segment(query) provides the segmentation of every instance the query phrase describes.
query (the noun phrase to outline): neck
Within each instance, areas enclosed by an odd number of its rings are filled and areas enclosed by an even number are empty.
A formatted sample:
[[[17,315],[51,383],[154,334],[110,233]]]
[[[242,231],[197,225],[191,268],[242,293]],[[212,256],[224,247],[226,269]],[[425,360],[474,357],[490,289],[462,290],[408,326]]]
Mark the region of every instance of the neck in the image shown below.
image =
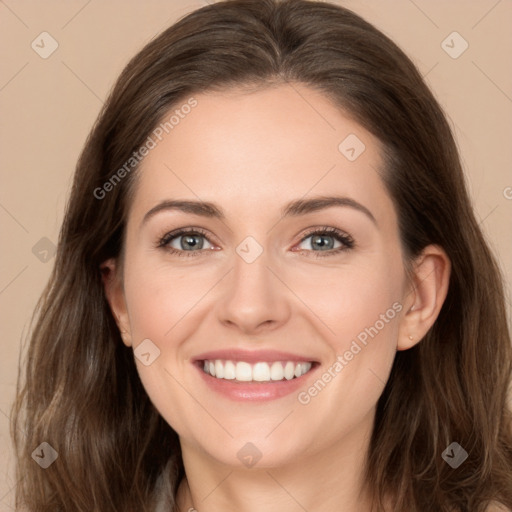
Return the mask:
[[[211,458],[205,456],[204,452],[181,441],[184,465],[187,477],[181,482],[177,498],[178,510],[187,511],[194,509],[200,512],[229,512],[233,511],[255,512],[263,510],[267,512],[295,512],[299,510],[330,512],[370,512],[371,508],[368,490],[365,484],[364,471],[373,422],[373,414],[364,425],[360,425],[328,450],[313,452],[307,456],[295,457],[290,463],[266,468],[262,461],[251,468],[226,466]]]

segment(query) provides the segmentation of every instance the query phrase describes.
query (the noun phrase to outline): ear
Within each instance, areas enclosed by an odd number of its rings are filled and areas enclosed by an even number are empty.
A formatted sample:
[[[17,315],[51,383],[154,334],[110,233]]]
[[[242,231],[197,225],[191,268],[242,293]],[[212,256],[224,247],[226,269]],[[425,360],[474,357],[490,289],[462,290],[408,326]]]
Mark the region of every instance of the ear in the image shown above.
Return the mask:
[[[417,344],[426,334],[437,318],[444,302],[448,291],[451,268],[451,262],[443,249],[435,245],[428,245],[413,264],[412,280],[404,302],[406,312],[400,324],[397,350],[406,350]]]
[[[102,279],[107,300],[121,334],[124,344],[129,347],[132,346],[131,329],[126,304],[122,279],[121,270],[115,258],[112,258],[102,263],[100,267],[102,274]]]

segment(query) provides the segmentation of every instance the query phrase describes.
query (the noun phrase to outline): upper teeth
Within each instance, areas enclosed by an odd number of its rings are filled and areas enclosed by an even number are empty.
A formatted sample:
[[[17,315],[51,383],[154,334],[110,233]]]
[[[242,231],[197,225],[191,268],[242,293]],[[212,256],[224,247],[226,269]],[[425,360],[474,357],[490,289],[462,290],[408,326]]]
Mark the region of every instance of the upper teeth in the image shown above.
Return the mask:
[[[238,381],[277,381],[285,379],[290,380],[295,377],[299,377],[310,371],[312,364],[309,362],[302,362],[298,363],[290,361],[286,362],[274,362],[270,363],[264,362],[258,362],[254,364],[240,361],[238,362],[219,360],[205,360],[203,368],[205,372],[214,377],[226,379],[230,380],[235,379]]]

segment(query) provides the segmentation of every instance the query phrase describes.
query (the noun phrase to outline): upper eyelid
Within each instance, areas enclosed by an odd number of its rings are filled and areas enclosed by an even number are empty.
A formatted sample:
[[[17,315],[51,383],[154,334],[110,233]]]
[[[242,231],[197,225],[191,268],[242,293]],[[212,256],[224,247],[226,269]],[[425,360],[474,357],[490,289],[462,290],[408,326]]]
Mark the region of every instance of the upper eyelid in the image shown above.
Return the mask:
[[[216,243],[209,239],[212,238],[211,235],[201,228],[194,227],[180,228],[175,230],[169,231],[159,238],[159,243],[163,243],[166,244],[175,239],[188,234],[196,234],[202,236],[207,239],[211,243]]]

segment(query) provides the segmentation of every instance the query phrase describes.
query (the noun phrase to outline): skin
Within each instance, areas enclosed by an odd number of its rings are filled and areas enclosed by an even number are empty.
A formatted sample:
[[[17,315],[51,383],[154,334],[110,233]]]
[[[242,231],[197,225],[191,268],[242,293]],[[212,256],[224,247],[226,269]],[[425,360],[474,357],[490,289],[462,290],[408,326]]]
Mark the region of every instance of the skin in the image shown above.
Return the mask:
[[[160,356],[148,367],[135,358],[142,383],[155,406],[180,437],[187,478],[181,482],[178,499],[180,510],[219,511],[325,511],[364,512],[371,510],[362,474],[377,402],[387,381],[396,351],[405,350],[419,342],[437,318],[447,291],[451,263],[441,248],[430,245],[414,263],[413,279],[406,278],[396,213],[379,173],[382,168],[379,141],[315,90],[295,83],[249,92],[238,89],[195,95],[198,104],[145,158],[127,221],[124,268],[114,259],[105,262],[105,291],[126,345],[135,348],[148,337],[160,350]],[[211,349],[272,349],[310,355],[322,365],[299,391],[307,390],[349,347],[357,335],[398,302],[402,309],[306,406],[298,402],[296,393],[268,402],[235,402],[209,389],[190,362],[193,357]],[[284,219],[279,212],[290,201],[319,195],[348,196],[370,210],[377,223],[353,207],[334,207]],[[189,227],[207,231],[199,256],[183,258],[157,246],[159,239],[172,230]],[[144,214],[166,198],[211,201],[224,211],[225,219],[208,218],[175,210],[161,211],[143,224]],[[351,249],[316,258],[321,250],[305,232],[313,227],[335,227],[351,235],[356,245]],[[365,151],[354,161],[349,161],[337,146],[351,133],[365,143]],[[235,249],[249,235],[263,247],[263,253],[249,265]],[[257,464],[249,469],[237,458],[238,451],[249,441],[263,454]],[[179,250],[181,238],[170,243]],[[327,242],[342,245],[327,235]]]

